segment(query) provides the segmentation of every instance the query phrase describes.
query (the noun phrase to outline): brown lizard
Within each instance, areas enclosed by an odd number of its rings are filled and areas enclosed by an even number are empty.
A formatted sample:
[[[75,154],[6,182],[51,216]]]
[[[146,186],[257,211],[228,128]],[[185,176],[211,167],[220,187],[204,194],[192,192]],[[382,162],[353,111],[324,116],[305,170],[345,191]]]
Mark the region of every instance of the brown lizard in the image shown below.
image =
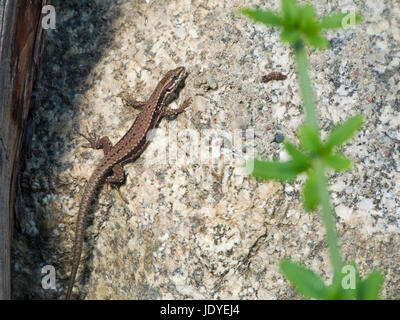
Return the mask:
[[[121,166],[128,161],[132,161],[139,157],[148,142],[148,134],[157,124],[162,116],[169,116],[179,114],[187,107],[190,102],[190,98],[186,100],[178,109],[167,109],[168,104],[177,97],[179,90],[183,87],[187,74],[184,67],[179,67],[175,69],[168,71],[158,84],[147,102],[142,102],[136,101],[129,98],[125,98],[126,104],[135,107],[142,108],[142,110],[126,134],[113,146],[107,135],[99,139],[92,133],[87,136],[81,134],[89,143],[91,148],[99,149],[103,149],[104,153],[103,158],[92,174],[87,184],[81,200],[76,224],[75,239],[72,267],[66,299],[70,299],[80,261],[84,238],[84,234],[86,222],[86,216],[91,203],[95,196],[96,192],[104,182],[111,184],[121,184],[124,180],[124,174]]]

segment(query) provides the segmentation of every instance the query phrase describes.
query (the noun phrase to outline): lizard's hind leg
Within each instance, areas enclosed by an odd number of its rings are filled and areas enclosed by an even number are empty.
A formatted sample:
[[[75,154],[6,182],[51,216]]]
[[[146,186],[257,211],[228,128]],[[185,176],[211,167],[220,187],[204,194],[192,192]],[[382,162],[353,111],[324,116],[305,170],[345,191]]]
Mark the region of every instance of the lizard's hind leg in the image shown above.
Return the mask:
[[[110,140],[107,136],[101,137],[103,138],[98,139],[95,133],[90,133],[87,129],[87,136],[80,133],[79,134],[86,139],[90,144],[83,147],[87,147],[97,149],[103,149],[104,155],[108,154],[112,148],[112,144]],[[107,185],[113,187],[117,190],[118,194],[125,203],[129,203],[122,195],[118,187],[125,181],[125,177],[124,173],[120,164],[116,164],[112,169],[113,173],[112,175],[106,178]]]
[[[104,155],[108,154],[112,148],[112,144],[110,140],[107,136],[101,137],[103,138],[98,139],[95,133],[92,133],[87,130],[87,136],[80,133],[79,134],[86,139],[90,144],[83,147],[87,147],[97,149],[103,149]],[[118,187],[125,181],[125,177],[124,173],[120,164],[116,164],[112,169],[113,173],[112,175],[106,178],[107,185],[109,185],[117,190],[118,194],[125,203],[129,203],[122,195]]]
[[[120,164],[116,164],[112,169],[113,173],[111,176],[107,177],[106,182],[110,184],[116,185],[120,185],[121,184],[125,181],[125,177],[124,173]]]
[[[119,186],[125,181],[125,177],[121,164],[117,164],[112,168],[113,173],[111,176],[107,177],[106,181],[109,185],[113,186],[117,190],[118,194],[123,201],[128,204],[128,202],[122,195],[119,189]]]

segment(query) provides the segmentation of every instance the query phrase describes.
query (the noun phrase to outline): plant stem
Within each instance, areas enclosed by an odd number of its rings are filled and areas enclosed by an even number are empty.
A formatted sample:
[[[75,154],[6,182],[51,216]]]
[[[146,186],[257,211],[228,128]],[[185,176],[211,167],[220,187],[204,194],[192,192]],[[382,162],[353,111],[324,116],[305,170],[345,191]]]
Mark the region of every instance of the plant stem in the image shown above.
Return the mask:
[[[303,98],[306,118],[306,123],[310,125],[317,133],[319,129],[318,123],[315,102],[313,98],[313,93],[308,73],[308,65],[306,51],[303,42],[299,40],[294,46],[296,59],[298,76],[299,80],[300,87]]]
[[[338,279],[342,268],[342,264],[338,242],[337,237],[335,223],[335,214],[331,206],[329,193],[327,187],[327,183],[324,170],[324,165],[321,159],[316,159],[313,163],[313,167],[315,171],[316,181],[318,188],[319,195],[320,201],[322,208],[322,216],[326,229],[326,234],[329,251],[334,274],[334,281]]]
[[[324,165],[321,159],[316,158],[313,162],[313,168],[315,171],[316,180],[318,187],[319,196],[322,209],[322,216],[326,229],[327,242],[334,274],[334,281],[339,278],[342,266],[335,225],[335,214],[330,203],[330,196],[327,187]],[[306,118],[306,123],[319,132],[316,107],[313,97],[313,93],[311,84],[308,73],[308,65],[306,51],[302,41],[298,41],[294,46],[300,87],[303,98]]]

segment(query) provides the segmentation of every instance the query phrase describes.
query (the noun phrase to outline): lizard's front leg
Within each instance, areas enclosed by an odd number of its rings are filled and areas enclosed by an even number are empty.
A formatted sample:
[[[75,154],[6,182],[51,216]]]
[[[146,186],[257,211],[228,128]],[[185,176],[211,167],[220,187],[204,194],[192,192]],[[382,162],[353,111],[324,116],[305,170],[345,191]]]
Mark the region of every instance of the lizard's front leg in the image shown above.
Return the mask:
[[[80,135],[86,139],[89,143],[89,145],[82,146],[84,147],[96,149],[103,149],[104,155],[107,155],[112,148],[112,144],[110,140],[107,136],[103,136],[102,138],[98,139],[95,133],[92,133],[87,130],[87,136],[81,133],[78,134]]]
[[[162,110],[160,114],[163,116],[169,116],[176,115],[184,111],[188,106],[191,102],[192,99],[191,98],[187,98],[177,109],[166,109]]]
[[[131,96],[127,94],[125,94],[121,97],[126,106],[130,106],[134,108],[141,109],[147,104],[147,101],[138,101],[136,100]]]

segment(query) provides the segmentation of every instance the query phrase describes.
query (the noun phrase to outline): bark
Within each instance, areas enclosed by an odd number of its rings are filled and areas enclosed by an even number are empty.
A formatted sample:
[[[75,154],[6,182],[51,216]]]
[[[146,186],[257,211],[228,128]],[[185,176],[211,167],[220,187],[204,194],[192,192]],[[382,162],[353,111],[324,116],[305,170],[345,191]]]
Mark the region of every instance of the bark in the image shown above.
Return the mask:
[[[22,139],[27,120],[32,89],[39,63],[39,59],[42,49],[43,29],[41,25],[41,10],[48,0],[0,0],[0,127],[0,264],[0,299],[10,299],[11,295],[10,255],[14,212],[14,206],[16,195],[16,181]]]

